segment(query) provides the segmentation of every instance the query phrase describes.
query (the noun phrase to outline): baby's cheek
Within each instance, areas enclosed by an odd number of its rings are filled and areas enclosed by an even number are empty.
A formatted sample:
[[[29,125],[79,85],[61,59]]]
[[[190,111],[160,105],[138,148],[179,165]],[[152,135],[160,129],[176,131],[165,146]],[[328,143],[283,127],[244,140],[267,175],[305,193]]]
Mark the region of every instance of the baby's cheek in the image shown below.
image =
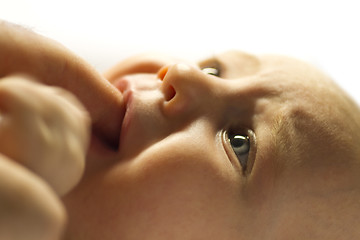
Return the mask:
[[[236,234],[245,224],[239,222],[244,214],[241,208],[239,178],[235,170],[229,169],[228,160],[217,158],[217,154],[207,153],[188,141],[182,143],[181,138],[175,138],[170,142],[166,139],[151,146],[132,159],[119,159],[108,166],[99,167],[89,170],[77,187],[63,198],[68,209],[70,222],[68,231],[68,235],[79,236],[86,231],[86,239],[100,239],[104,232],[112,234],[111,238],[132,239],[178,239],[185,232],[194,239],[223,239],[222,237],[232,235],[228,239],[235,239]]]
[[[153,199],[150,203],[158,202],[162,207],[170,203],[174,207],[177,203],[180,208],[187,206],[196,209],[202,209],[204,206],[204,202],[211,205],[221,199],[234,198],[238,198],[241,186],[240,179],[237,171],[233,168],[228,159],[224,159],[223,155],[218,155],[216,151],[212,153],[206,154],[201,147],[197,149],[196,145],[190,144],[193,149],[187,149],[185,143],[181,147],[177,148],[168,146],[164,146],[162,149],[154,148],[154,152],[149,150],[148,154],[142,154],[135,160],[132,167],[137,176],[135,184],[141,189],[141,192],[147,192]]]

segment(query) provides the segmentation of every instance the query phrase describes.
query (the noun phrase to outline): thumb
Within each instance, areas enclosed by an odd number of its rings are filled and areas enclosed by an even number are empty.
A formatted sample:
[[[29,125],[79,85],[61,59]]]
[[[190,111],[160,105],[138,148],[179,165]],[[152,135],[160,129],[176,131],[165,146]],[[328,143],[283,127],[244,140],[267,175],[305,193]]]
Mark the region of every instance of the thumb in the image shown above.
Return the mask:
[[[89,112],[92,122],[93,130],[95,134],[109,145],[116,147],[118,146],[119,134],[124,113],[124,108],[121,93],[88,64],[59,43],[37,34],[20,26],[5,22],[0,20],[0,77],[15,73],[25,73],[33,76],[44,84],[58,86],[66,89],[76,95]]]

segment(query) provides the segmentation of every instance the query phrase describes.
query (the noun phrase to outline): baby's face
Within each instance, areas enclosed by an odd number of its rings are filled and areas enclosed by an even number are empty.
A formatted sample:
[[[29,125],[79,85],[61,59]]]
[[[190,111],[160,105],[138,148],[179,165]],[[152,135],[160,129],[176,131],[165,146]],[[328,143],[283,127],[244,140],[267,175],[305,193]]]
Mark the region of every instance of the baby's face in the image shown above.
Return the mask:
[[[79,186],[64,199],[69,212],[69,225],[66,239],[88,240],[95,239],[182,239],[276,239],[297,236],[301,239],[328,231],[334,223],[339,230],[353,210],[345,208],[352,204],[347,191],[359,187],[355,177],[360,170],[357,157],[360,153],[359,110],[326,76],[307,64],[290,58],[271,56],[255,56],[237,52],[228,52],[196,64],[191,64],[164,57],[140,56],[124,61],[108,72],[107,77],[123,93],[126,110],[121,133],[119,151],[113,152],[94,142],[89,153],[85,175]]]

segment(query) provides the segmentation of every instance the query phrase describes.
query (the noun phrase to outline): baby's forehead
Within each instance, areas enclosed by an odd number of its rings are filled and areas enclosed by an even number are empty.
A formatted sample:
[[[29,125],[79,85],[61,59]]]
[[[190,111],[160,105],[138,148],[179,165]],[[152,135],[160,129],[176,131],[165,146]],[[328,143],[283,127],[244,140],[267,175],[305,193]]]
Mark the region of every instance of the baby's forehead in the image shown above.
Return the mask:
[[[298,162],[306,156],[324,160],[331,155],[338,156],[346,153],[355,152],[359,153],[360,143],[360,109],[345,92],[329,77],[315,67],[303,61],[283,56],[269,55],[257,56],[260,63],[259,71],[252,79],[252,87],[257,90],[252,91],[254,106],[261,105],[259,108],[261,117],[254,117],[258,120],[255,124],[258,128],[269,132],[272,146],[270,147],[279,158],[292,159],[299,158]],[[256,91],[261,92],[256,95]],[[269,134],[266,134],[268,140]]]

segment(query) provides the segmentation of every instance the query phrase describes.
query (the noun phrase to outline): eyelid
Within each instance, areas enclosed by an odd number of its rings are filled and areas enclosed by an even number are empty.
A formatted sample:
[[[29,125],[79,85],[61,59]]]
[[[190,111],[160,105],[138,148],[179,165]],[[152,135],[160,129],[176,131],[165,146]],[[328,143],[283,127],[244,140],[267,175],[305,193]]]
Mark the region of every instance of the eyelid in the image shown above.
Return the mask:
[[[249,175],[251,172],[255,163],[256,153],[256,148],[257,150],[256,143],[256,138],[255,133],[251,130],[250,129],[246,130],[233,131],[231,132],[236,132],[240,134],[243,134],[248,136],[250,140],[250,150],[248,155],[248,159],[247,168],[243,169],[239,162],[237,157],[229,143],[227,135],[228,134],[228,130],[226,130],[222,131],[221,136],[222,143],[226,153],[231,162],[235,167],[240,170],[244,176]]]

